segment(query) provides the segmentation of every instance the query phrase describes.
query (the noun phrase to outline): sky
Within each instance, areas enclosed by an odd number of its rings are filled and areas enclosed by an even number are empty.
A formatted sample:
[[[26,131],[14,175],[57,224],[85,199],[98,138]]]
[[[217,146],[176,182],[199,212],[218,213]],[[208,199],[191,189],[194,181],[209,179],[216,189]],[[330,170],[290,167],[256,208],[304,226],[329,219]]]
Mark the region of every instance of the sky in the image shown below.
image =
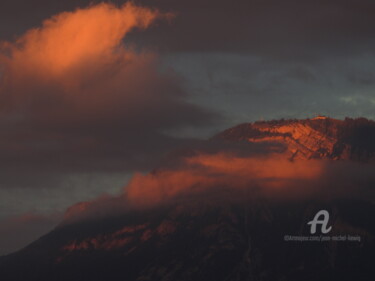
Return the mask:
[[[75,203],[95,198],[103,193],[116,194],[125,186],[135,172],[144,173],[152,169],[174,149],[194,143],[198,139],[205,139],[224,129],[240,123],[281,118],[305,118],[320,114],[336,118],[359,117],[375,118],[375,38],[375,3],[370,0],[293,0],[280,1],[276,0],[141,0],[127,4],[123,1],[21,0],[2,0],[0,7],[0,235],[6,238],[0,242],[0,256],[23,246],[44,233],[58,222],[66,208]]]

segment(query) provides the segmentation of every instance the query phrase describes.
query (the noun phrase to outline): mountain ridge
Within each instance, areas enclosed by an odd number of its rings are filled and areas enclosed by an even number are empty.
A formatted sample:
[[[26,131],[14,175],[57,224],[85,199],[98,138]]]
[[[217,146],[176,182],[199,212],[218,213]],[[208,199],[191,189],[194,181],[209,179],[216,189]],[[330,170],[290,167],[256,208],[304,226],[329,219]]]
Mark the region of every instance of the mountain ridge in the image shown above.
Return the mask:
[[[321,159],[370,161],[374,161],[375,145],[375,122],[364,118],[347,118],[340,120],[327,117],[317,117],[310,119],[284,119],[268,121],[259,121],[252,123],[244,123],[223,131],[212,138],[228,141],[269,142],[278,142],[286,145],[288,150],[290,159],[311,159],[316,158]],[[361,141],[364,137],[368,141]]]

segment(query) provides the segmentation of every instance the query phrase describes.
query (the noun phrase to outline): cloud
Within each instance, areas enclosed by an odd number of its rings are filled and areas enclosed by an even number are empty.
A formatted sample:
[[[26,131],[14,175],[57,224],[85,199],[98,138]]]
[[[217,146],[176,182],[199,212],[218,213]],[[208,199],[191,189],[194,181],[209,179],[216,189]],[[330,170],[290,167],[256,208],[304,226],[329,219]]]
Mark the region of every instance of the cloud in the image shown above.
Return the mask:
[[[146,29],[158,19],[168,20],[174,15],[140,7],[128,3],[119,7],[112,4],[103,3],[69,12],[60,13],[43,22],[41,27],[31,29],[13,42],[2,42],[0,50],[0,94],[2,101],[0,108],[0,151],[2,158],[0,165],[4,167],[4,176],[1,183],[9,187],[18,178],[10,176],[23,173],[35,175],[40,170],[51,174],[55,171],[61,172],[100,171],[143,169],[153,165],[153,160],[161,157],[167,149],[179,144],[182,140],[167,136],[161,132],[170,129],[194,126],[201,126],[210,122],[215,115],[186,101],[187,95],[181,85],[182,80],[173,71],[161,70],[157,54],[122,43],[123,39],[134,29]]]
[[[7,72],[16,76],[31,75],[41,76],[51,78],[65,78],[62,82],[68,84],[72,82],[66,78],[74,68],[79,67],[86,62],[91,63],[99,60],[110,61],[114,58],[114,50],[120,47],[121,41],[128,32],[135,27],[142,28],[147,28],[156,18],[161,16],[159,12],[137,7],[131,4],[126,4],[120,8],[107,4],[102,3],[98,5],[83,9],[79,9],[74,12],[63,12],[47,20],[45,20],[42,27],[32,29],[27,32],[14,43],[4,43],[4,48],[8,48],[11,59],[8,66],[9,70]],[[119,56],[132,56],[132,52],[126,52],[124,49],[119,51]],[[71,79],[77,78],[75,77],[68,77]],[[8,77],[5,79],[12,79]]]
[[[195,148],[180,155],[147,174],[137,173],[124,188],[124,192],[117,196],[104,196],[93,201],[79,203],[69,208],[65,215],[64,224],[90,218],[98,218],[142,208],[152,208],[178,202],[199,202],[203,204],[212,203],[239,202],[243,200],[267,200],[271,202],[289,201],[330,200],[338,200],[348,198],[352,200],[359,199],[374,200],[375,192],[373,187],[375,183],[374,164],[370,164],[348,161],[337,161],[317,159],[290,161],[284,150],[278,144],[248,144],[243,147],[229,147],[223,142],[220,151],[218,143],[211,143],[216,149],[208,148],[209,142],[206,147]]]
[[[256,1],[239,0],[233,5],[223,0],[216,1],[210,0],[200,1],[196,0],[184,1],[163,0],[159,1],[142,0],[139,2],[174,11],[180,15],[177,19],[173,28],[165,29],[155,27],[146,32],[146,36],[133,35],[141,42],[152,44],[158,43],[161,49],[180,52],[214,52],[247,53],[273,59],[290,60],[314,60],[331,56],[341,56],[359,52],[363,53],[372,52],[374,44],[371,34],[371,28],[374,24],[374,20],[371,14],[375,6],[372,0],[349,1],[343,2],[338,0],[329,1],[297,0],[288,0],[280,2],[276,0]]]
[[[130,201],[139,204],[153,204],[158,203],[182,196],[194,194],[216,192],[220,193],[222,188],[226,189],[228,188],[234,191],[249,189],[255,192],[275,193],[284,192],[299,192],[299,190],[293,190],[302,182],[306,182],[314,179],[320,176],[323,167],[319,161],[300,161],[298,164],[288,161],[285,155],[275,154],[264,156],[244,157],[222,153],[210,155],[204,154],[191,157],[184,159],[184,163],[183,168],[175,170],[160,170],[155,173],[144,175],[138,174],[133,177],[126,189],[126,194]]]

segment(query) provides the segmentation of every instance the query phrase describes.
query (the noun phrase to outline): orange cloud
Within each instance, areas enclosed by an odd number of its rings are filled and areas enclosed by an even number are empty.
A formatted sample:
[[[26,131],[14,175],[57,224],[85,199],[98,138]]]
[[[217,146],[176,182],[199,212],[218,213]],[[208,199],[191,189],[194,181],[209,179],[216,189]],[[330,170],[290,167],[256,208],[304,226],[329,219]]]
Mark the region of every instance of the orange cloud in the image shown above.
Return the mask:
[[[150,51],[129,46],[123,40],[133,29],[145,29],[158,19],[170,19],[171,15],[147,8],[128,3],[120,7],[107,3],[104,3],[73,11],[60,13],[45,21],[40,27],[31,29],[14,42],[7,42],[0,44],[0,120],[0,129],[6,137],[0,141],[0,151],[8,155],[0,165],[10,167],[9,161],[19,161],[11,167],[25,166],[25,169],[34,168],[37,162],[48,168],[53,167],[61,173],[61,162],[64,167],[77,173],[77,168],[92,171],[91,164],[104,170],[145,169],[168,149],[180,143],[179,139],[163,134],[165,130],[190,126],[200,126],[208,124],[215,115],[199,107],[188,102],[180,78],[171,70],[161,70],[158,54]],[[13,174],[5,171],[6,176]],[[47,170],[43,166],[42,173]]]
[[[129,200],[138,204],[156,203],[176,197],[180,195],[197,193],[209,190],[213,192],[219,191],[222,187],[237,190],[261,188],[263,193],[280,193],[292,191],[298,193],[298,188],[304,189],[307,186],[299,186],[299,184],[314,180],[320,177],[324,169],[325,161],[303,160],[296,162],[288,161],[284,154],[273,154],[265,156],[251,157],[245,158],[222,153],[216,154],[203,154],[184,159],[185,165],[179,168],[170,170],[162,170],[145,175],[136,174],[126,188],[126,193]]]
[[[167,203],[176,199],[203,198],[209,195],[208,202],[213,198],[221,200],[238,200],[244,193],[254,196],[265,196],[271,198],[297,198],[310,195],[315,192],[320,192],[319,182],[324,174],[327,163],[322,160],[299,160],[294,162],[290,161],[284,153],[274,153],[242,157],[231,153],[223,152],[212,154],[201,152],[199,154],[180,159],[179,163],[170,168],[162,168],[147,174],[136,173],[124,189],[124,193],[116,197],[104,196],[93,201],[79,203],[69,208],[64,217],[64,222],[72,222],[88,217],[102,217],[109,213],[115,212],[120,213],[132,208],[144,207]]]
[[[7,48],[9,56],[8,65],[11,69],[11,73],[36,73],[41,75],[54,76],[60,76],[65,74],[81,64],[88,61],[101,59],[102,60],[111,59],[116,52],[122,55],[124,50],[121,41],[126,35],[130,31],[135,28],[147,28],[156,18],[161,17],[161,13],[145,8],[137,7],[130,3],[125,4],[119,8],[111,4],[106,3],[102,3],[97,5],[82,9],[78,9],[72,12],[67,12],[61,13],[43,22],[42,27],[31,29],[14,43],[4,43],[3,48]]]
[[[71,207],[66,214],[64,223],[91,217],[103,217],[108,214],[124,212],[133,208],[151,207],[176,202],[197,202],[202,204],[215,203],[238,202],[242,200],[261,200],[266,199],[271,201],[288,200],[305,200],[354,197],[360,198],[369,194],[373,194],[373,184],[375,180],[373,173],[373,165],[364,166],[360,163],[314,159],[289,161],[286,152],[275,153],[275,152],[243,156],[229,152],[208,153],[200,152],[195,155],[181,158],[179,162],[173,162],[173,166],[162,167],[148,174],[135,174],[128,184],[124,189],[124,193],[116,197],[105,197],[89,202],[82,203]],[[369,180],[364,183],[363,178]]]
[[[106,115],[115,112],[126,103],[133,107],[135,102],[143,102],[142,96],[149,90],[143,84],[163,83],[170,78],[161,76],[156,73],[157,65],[156,54],[144,51],[136,51],[122,42],[129,32],[136,28],[145,29],[158,18],[170,18],[171,14],[163,14],[158,11],[136,6],[131,3],[127,3],[120,7],[107,3],[102,3],[97,5],[58,14],[43,22],[42,26],[28,31],[14,42],[3,42],[0,46],[0,67],[3,71],[0,92],[7,97],[2,106],[8,110],[22,110],[22,115],[31,114],[40,120],[50,119],[53,114],[55,119],[66,120],[73,114],[75,121],[79,116]]]

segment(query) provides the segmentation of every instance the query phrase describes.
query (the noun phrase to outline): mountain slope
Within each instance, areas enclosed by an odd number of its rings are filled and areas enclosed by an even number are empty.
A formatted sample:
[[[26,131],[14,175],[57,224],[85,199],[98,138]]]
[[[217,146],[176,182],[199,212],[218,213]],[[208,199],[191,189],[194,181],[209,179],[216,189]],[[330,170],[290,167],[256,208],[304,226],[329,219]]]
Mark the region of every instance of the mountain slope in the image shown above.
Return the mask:
[[[359,196],[356,189],[345,189],[342,185],[332,186],[332,190],[342,189],[339,197],[325,191],[314,196],[273,196],[274,189],[267,189],[266,193],[259,192],[262,182],[275,182],[277,165],[264,164],[269,171],[260,177],[252,189],[235,189],[232,184],[243,174],[253,182],[253,177],[248,176],[248,163],[258,166],[257,158],[252,162],[239,161],[241,173],[228,174],[226,179],[231,179],[229,186],[222,186],[220,181],[214,181],[216,188],[197,192],[188,192],[200,188],[193,180],[187,192],[150,205],[130,205],[118,213],[118,204],[130,204],[120,196],[108,204],[82,203],[70,209],[65,220],[55,229],[19,252],[0,258],[0,279],[8,281],[53,281],[58,280],[83,281],[120,280],[139,281],[143,280],[220,281],[263,280],[268,281],[327,280],[373,280],[375,253],[375,198],[367,191]],[[364,119],[345,119],[317,118],[302,120],[282,120],[244,124],[226,130],[212,139],[233,143],[240,142],[261,144],[278,143],[285,147],[285,151],[277,154],[294,161],[284,161],[296,166],[305,161],[308,170],[314,161],[322,162],[347,163],[341,171],[351,171],[350,163],[359,163],[360,170],[374,171],[375,122]],[[330,215],[329,221],[332,231],[326,235],[318,231],[313,237],[354,237],[354,241],[285,241],[286,236],[311,237],[309,223],[319,210],[327,210]],[[169,181],[161,175],[173,176],[177,171],[185,185],[189,182],[188,174],[183,172],[187,168],[186,163],[176,170],[154,170],[145,182],[156,188],[153,181],[159,176],[163,185],[168,186]],[[75,220],[73,211],[83,211],[93,206],[99,208],[112,206],[117,212],[103,215],[82,216]],[[350,183],[362,193],[362,186],[374,190],[375,180],[369,177],[363,178],[364,173]],[[303,191],[312,179],[297,177],[285,181],[298,185]],[[220,179],[223,175],[217,174],[217,170],[207,169],[211,177]],[[193,173],[208,168],[193,163]],[[173,180],[171,188],[177,190],[182,182]],[[282,194],[282,185],[270,185],[277,189],[275,194]],[[337,183],[335,174],[316,183],[327,182],[331,178]],[[274,161],[273,152],[261,156]],[[251,152],[249,157],[256,157]],[[222,163],[215,163],[221,168]],[[203,182],[207,179],[199,177]],[[345,181],[353,178],[348,176]]]
[[[374,204],[339,202],[329,206],[314,202],[273,206],[263,202],[248,202],[240,204],[203,205],[191,203],[175,204],[161,208],[138,212],[115,218],[89,221],[84,223],[61,226],[22,251],[9,257],[7,261],[0,264],[1,280],[179,280],[302,280],[370,280],[365,276],[373,272],[372,263],[375,257],[373,239],[375,230],[373,221],[363,219],[366,215],[375,213]],[[308,227],[306,223],[318,209],[324,207],[335,213],[332,225],[335,235],[344,234],[361,235],[362,242],[284,242],[283,237],[289,234],[308,235]],[[351,214],[349,208],[356,213]]]

